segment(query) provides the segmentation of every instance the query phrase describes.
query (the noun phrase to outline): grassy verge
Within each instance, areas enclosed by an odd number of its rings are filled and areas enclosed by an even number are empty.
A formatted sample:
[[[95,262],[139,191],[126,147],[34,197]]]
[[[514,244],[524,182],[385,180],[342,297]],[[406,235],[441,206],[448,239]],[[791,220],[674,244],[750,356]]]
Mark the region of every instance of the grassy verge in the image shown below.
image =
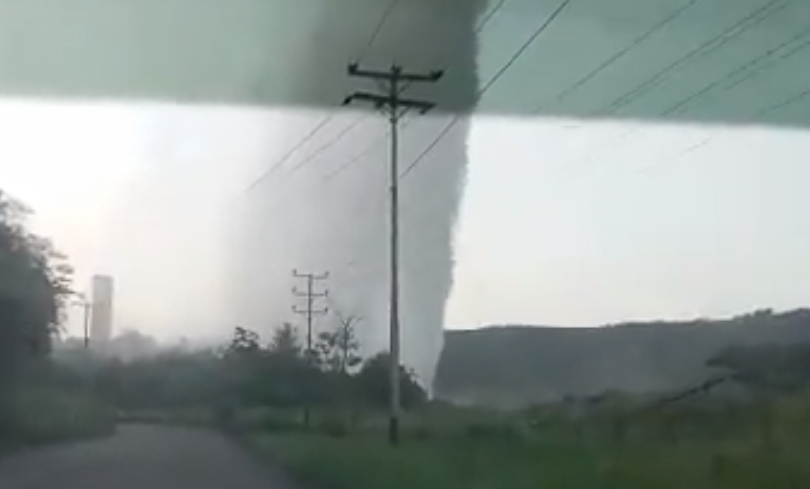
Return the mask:
[[[671,415],[640,423],[637,430],[618,435],[608,422],[596,416],[576,425],[562,418],[549,416],[526,424],[525,414],[508,417],[492,415],[488,424],[480,413],[474,416],[462,410],[425,418],[420,423],[412,423],[401,446],[392,449],[385,443],[383,432],[374,429],[334,434],[260,430],[246,431],[246,440],[256,451],[280,463],[304,483],[317,489],[517,489],[543,487],[559,489],[648,489],[700,489],[797,488],[810,487],[810,470],[802,456],[810,447],[810,421],[802,409],[795,410],[798,417],[781,412],[765,434],[750,421],[723,432],[700,432],[693,428],[711,425],[711,418],[671,422]]]
[[[81,438],[105,435],[113,432],[115,427],[115,412],[105,404],[91,396],[75,392],[50,389],[28,389],[21,392],[13,399],[10,412],[11,417],[0,439],[0,452],[7,452],[45,444]]]

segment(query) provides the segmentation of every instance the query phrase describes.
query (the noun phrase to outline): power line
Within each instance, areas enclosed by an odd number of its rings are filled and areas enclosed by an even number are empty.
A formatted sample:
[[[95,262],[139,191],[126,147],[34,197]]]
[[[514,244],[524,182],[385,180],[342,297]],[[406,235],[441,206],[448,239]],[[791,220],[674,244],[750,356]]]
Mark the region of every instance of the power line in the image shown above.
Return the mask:
[[[499,0],[497,4],[492,8],[484,15],[476,28],[476,33],[480,33],[483,29],[502,9],[509,0]]]
[[[717,36],[703,43],[697,48],[684,56],[636,88],[647,85],[650,80],[658,79],[654,84],[659,85],[669,79],[666,75],[670,69],[679,67],[695,57],[703,56],[717,49],[732,39],[787,7],[793,0],[773,7],[779,2],[785,0],[773,0],[768,4],[756,10]],[[703,88],[698,90],[659,114],[659,119],[675,113],[722,84],[772,56],[784,48],[796,42],[809,34],[810,30],[805,30],[787,40],[734,70],[730,73],[719,78]],[[613,140],[610,144],[614,145],[616,141],[625,139],[645,129],[641,123],[634,127]],[[784,59],[795,54],[806,47],[810,42],[800,44],[778,58]],[[746,75],[746,79],[766,68],[771,64],[763,64]],[[588,162],[594,161],[595,157],[587,158]],[[737,86],[739,81],[731,85]],[[640,92],[637,96],[644,95]],[[627,103],[633,102],[629,99]]]
[[[323,179],[327,181],[334,179],[355,164],[367,157],[377,146],[386,141],[387,136],[389,136],[391,132],[387,132],[384,136],[378,138],[363,150],[355,156],[347,160],[339,166],[332,172]],[[406,129],[412,120],[405,120],[400,126],[400,130]]]
[[[433,140],[405,169],[400,175],[400,179],[404,179],[410,172],[428,156],[451,131],[462,118],[455,116],[437,135]]]
[[[251,192],[274,173],[282,166],[299,150],[329,123],[336,114],[332,114],[327,116],[320,122],[291,149],[279,160],[249,186],[246,190],[247,193]],[[390,1],[377,25],[375,27],[370,37],[365,46],[361,59],[365,57],[374,44],[384,28],[393,12],[401,0],[390,0]]]
[[[246,190],[247,194],[253,191],[280,168],[301,148],[308,142],[333,119],[335,115],[331,114],[324,117],[320,122],[283,156],[274,164],[254,181]]]
[[[706,147],[717,142],[718,136],[707,136],[679,151],[675,155],[660,162],[650,165],[638,170],[637,173],[646,173],[652,170],[681,159]],[[752,114],[752,118],[762,117],[800,102],[804,99],[810,96],[810,86],[798,93],[791,95],[780,101],[757,111]],[[720,139],[723,139],[721,135]]]
[[[710,92],[724,83],[745,72],[763,61],[768,59],[784,48],[809,35],[810,29],[807,29],[794,36],[775,47],[770,49],[757,57],[740,66],[725,76],[718,79],[679,102],[674,105],[662,113],[661,116],[665,116],[670,115],[679,111],[704,95]],[[805,41],[800,49],[810,44],[810,41]],[[760,70],[754,70],[755,73],[764,68],[760,65]]]
[[[296,173],[308,163],[316,159],[325,152],[337,144],[359,125],[363,122],[368,119],[368,115],[362,115],[350,123],[333,138],[322,145],[295,166],[288,175],[291,176]]]
[[[372,48],[374,44],[382,32],[382,31],[401,0],[390,0],[383,14],[374,29],[359,58],[360,62],[364,60]]]
[[[777,111],[794,104],[810,96],[810,87],[798,93],[788,97],[785,99],[773,105],[759,111],[756,115],[761,117]]]
[[[659,22],[636,38],[628,45],[603,62],[594,69],[567,88],[556,97],[556,102],[561,102],[569,95],[586,84],[612,65],[619,61],[645,41],[679,18],[683,14],[690,9],[703,0],[691,0],[668,15]],[[536,113],[542,111],[542,107],[539,107],[533,111]]]
[[[614,112],[668,79],[668,74],[684,65],[694,58],[702,56],[714,51],[734,38],[787,7],[793,1],[773,0],[766,5],[755,10],[732,26],[674,62],[655,75],[616,100],[606,109]],[[594,78],[611,64],[616,62],[659,30],[669,24],[701,0],[692,0],[660,22],[653,28],[647,31],[634,42],[563,92],[561,96],[566,96],[580,86]],[[402,177],[407,175],[435,149],[459,121],[459,116],[455,116],[447,126],[443,129],[426,149],[404,171]],[[515,54],[486,86],[482,93],[489,89],[529,47],[550,22],[546,22],[540,28]],[[780,103],[771,109],[775,110],[810,95],[810,89]],[[618,139],[625,139],[643,129],[639,126],[629,130],[618,137]],[[804,43],[779,58],[783,59],[794,54],[805,47]],[[734,76],[753,65],[749,65],[723,78],[724,80]],[[698,98],[701,94],[692,94],[689,98]],[[569,2],[565,2],[557,9],[561,10]],[[780,45],[780,49],[796,39],[792,39],[784,45]],[[703,147],[705,143],[700,143],[696,146]],[[668,113],[673,109],[668,109],[662,116]],[[766,53],[767,57],[775,53]],[[694,149],[687,150],[690,154]],[[558,11],[553,12],[559,16]]]
[[[731,90],[753,79],[758,75],[774,65],[774,64],[787,59],[799,53],[810,46],[810,40],[808,40],[795,46],[775,59],[771,59],[770,62],[763,64],[758,69],[753,70],[743,77],[726,86],[726,90]]]
[[[718,35],[706,41],[668,65],[653,76],[619,97],[605,108],[598,111],[593,115],[603,116],[613,114],[666,81],[671,73],[686,65],[694,59],[701,57],[721,47],[737,36],[763,21],[775,13],[783,9],[794,0],[771,0],[768,4],[756,9],[745,17]]]
[[[330,180],[336,177],[350,167],[362,160],[374,149],[388,137],[388,132],[377,140],[373,142],[360,153],[354,157],[347,161],[336,170],[328,175],[325,180]],[[503,9],[510,0],[499,0],[497,4],[484,15],[475,30],[475,34],[480,34],[486,27]],[[411,121],[407,119],[399,128],[404,131]],[[408,173],[416,163],[411,163],[402,176]],[[452,67],[452,63],[444,67],[446,72]],[[431,144],[431,149],[437,145],[440,139]],[[419,161],[424,158],[420,156]]]
[[[479,91],[477,95],[479,99],[504,75],[568,7],[574,0],[564,0],[558,6],[533,33],[526,41]],[[450,132],[460,120],[461,116],[457,114],[451,120],[448,124],[416,159],[411,162],[406,168],[401,177],[402,179],[406,176],[419,164],[427,157]],[[500,9],[506,2],[502,2],[499,6]]]
[[[513,55],[496,73],[483,88],[479,96],[488,91],[525,53],[534,43],[552,24],[563,12],[573,0],[564,0],[546,19],[533,33],[527,40]]]
[[[301,170],[304,166],[313,161],[344,139],[352,131],[356,128],[363,122],[368,119],[368,115],[362,115],[348,124],[335,136],[323,144],[297,164],[286,174],[287,179],[291,177]],[[313,135],[321,130],[317,127],[312,130]],[[300,148],[306,141],[298,144]],[[295,153],[294,149],[290,154]]]

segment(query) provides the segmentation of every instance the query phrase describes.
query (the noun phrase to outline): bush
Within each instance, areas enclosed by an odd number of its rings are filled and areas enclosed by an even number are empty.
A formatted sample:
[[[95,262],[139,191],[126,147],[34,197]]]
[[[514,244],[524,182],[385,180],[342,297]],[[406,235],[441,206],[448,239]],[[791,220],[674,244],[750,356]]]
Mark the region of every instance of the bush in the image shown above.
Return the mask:
[[[12,417],[1,444],[9,448],[42,444],[77,438],[109,434],[114,430],[116,419],[114,410],[94,397],[87,395],[50,389],[28,389],[20,392],[12,399],[10,416]]]

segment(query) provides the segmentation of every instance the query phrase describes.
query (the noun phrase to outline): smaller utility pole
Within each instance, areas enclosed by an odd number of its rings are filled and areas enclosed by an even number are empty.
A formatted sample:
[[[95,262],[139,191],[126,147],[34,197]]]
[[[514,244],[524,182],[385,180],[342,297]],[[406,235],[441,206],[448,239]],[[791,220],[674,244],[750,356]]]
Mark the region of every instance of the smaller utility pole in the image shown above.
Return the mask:
[[[315,315],[322,315],[328,313],[328,308],[314,309],[314,303],[317,298],[324,298],[328,296],[328,289],[321,292],[315,292],[315,282],[328,279],[329,273],[316,274],[312,273],[304,273],[294,270],[292,275],[297,278],[302,278],[306,280],[306,288],[303,292],[296,287],[293,288],[293,295],[304,298],[306,302],[304,308],[300,308],[296,305],[293,305],[293,312],[306,316],[307,328],[307,335],[306,340],[307,356],[311,355],[313,344],[313,321]]]
[[[316,298],[324,298],[328,296],[328,289],[321,292],[315,292],[315,282],[328,279],[330,273],[326,272],[321,274],[307,273],[302,273],[297,270],[293,270],[293,276],[296,278],[302,278],[306,280],[306,287],[305,291],[301,291],[297,287],[293,287],[292,292],[294,296],[305,298],[305,307],[300,309],[297,305],[293,305],[292,309],[294,313],[304,315],[307,323],[306,350],[305,352],[306,360],[312,366],[314,354],[313,345],[313,321],[315,315],[322,315],[328,313],[328,308],[315,309],[314,305]],[[309,427],[310,423],[310,413],[309,406],[306,406],[304,412],[304,423],[305,427]]]
[[[92,303],[88,302],[84,302],[82,305],[83,311],[83,337],[85,351],[89,349],[90,324],[92,305]]]
[[[415,109],[424,115],[435,106],[434,102],[402,98],[401,94],[409,84],[419,82],[435,83],[443,77],[444,71],[438,70],[425,74],[404,72],[401,66],[395,64],[387,71],[362,70],[356,62],[348,66],[348,76],[370,79],[382,84],[386,90],[384,94],[361,92],[355,92],[344,99],[344,105],[348,105],[356,101],[371,103],[374,107],[383,111],[387,117],[390,127],[391,138],[389,170],[390,222],[390,300],[389,336],[390,374],[390,401],[389,442],[396,447],[399,442],[400,380],[400,334],[399,301],[399,169],[398,161],[399,121],[409,110]]]
[[[82,293],[77,293],[76,295],[78,299],[72,303],[82,308],[83,314],[83,345],[85,350],[89,349],[90,322],[93,303],[87,300],[86,296]]]

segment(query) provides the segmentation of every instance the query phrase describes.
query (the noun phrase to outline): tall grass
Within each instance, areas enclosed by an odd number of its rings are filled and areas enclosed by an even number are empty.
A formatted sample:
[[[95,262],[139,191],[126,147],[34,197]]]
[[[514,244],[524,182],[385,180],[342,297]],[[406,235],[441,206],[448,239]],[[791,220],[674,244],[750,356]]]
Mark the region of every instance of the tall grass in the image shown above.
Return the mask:
[[[113,432],[115,425],[115,413],[109,406],[88,394],[69,390],[62,390],[50,388],[28,388],[20,390],[11,400],[8,412],[11,418],[0,436],[0,450],[6,451],[43,444],[78,438],[103,435]]]
[[[413,413],[406,421],[402,446],[391,448],[385,442],[383,430],[374,427],[345,431],[339,436],[316,432],[304,433],[255,428],[248,439],[255,448],[276,460],[312,487],[330,489],[515,489],[545,487],[560,489],[683,489],[810,488],[810,466],[805,459],[810,447],[810,402],[802,397],[785,400],[742,404],[706,402],[674,406],[643,414],[628,406],[603,406],[575,419],[559,406],[510,414],[464,409],[440,409]]]

